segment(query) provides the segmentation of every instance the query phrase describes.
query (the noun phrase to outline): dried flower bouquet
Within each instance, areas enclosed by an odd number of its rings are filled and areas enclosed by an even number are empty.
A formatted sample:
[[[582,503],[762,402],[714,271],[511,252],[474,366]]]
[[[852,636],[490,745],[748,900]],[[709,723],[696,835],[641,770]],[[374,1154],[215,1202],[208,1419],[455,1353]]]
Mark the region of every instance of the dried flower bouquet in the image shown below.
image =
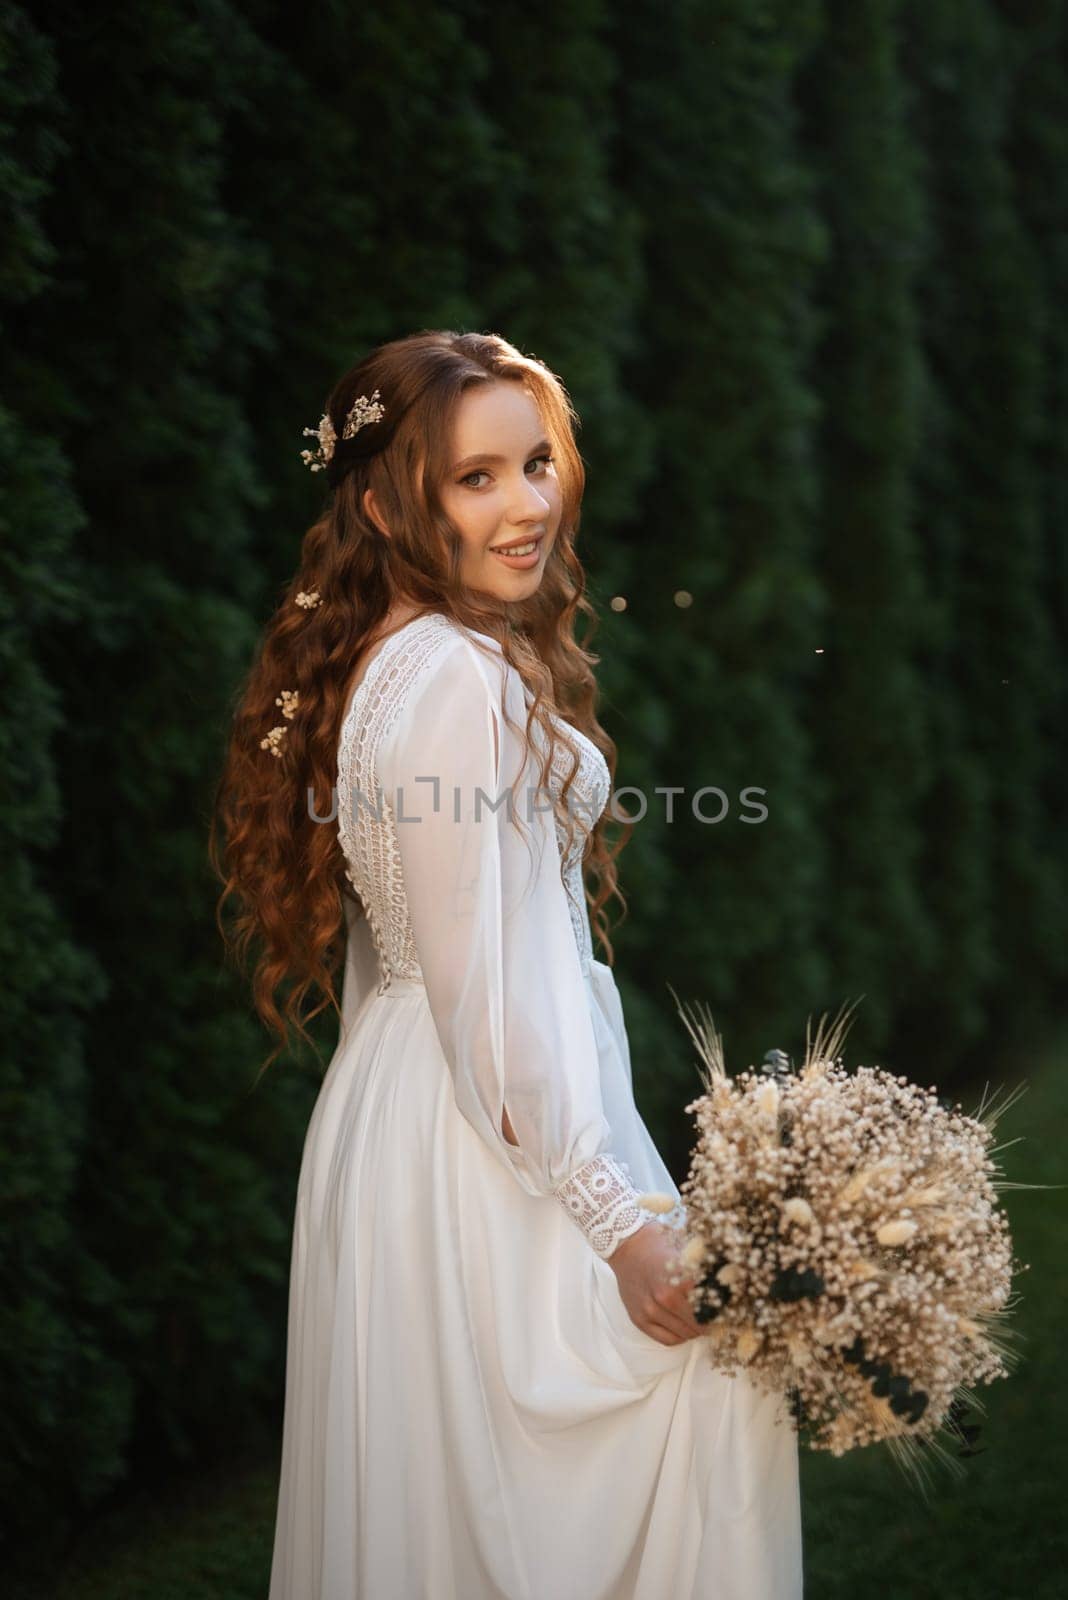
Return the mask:
[[[928,1090],[875,1066],[847,1070],[838,1054],[848,1024],[840,1016],[825,1037],[823,1019],[796,1073],[782,1051],[770,1051],[762,1067],[728,1078],[720,1039],[705,1008],[696,1008],[696,1024],[678,1007],[702,1060],[705,1094],[685,1108],[696,1115],[698,1138],[681,1195],[687,1214],[676,1281],[695,1280],[692,1302],[718,1369],[747,1372],[764,1390],[780,1391],[803,1443],[837,1454],[872,1442],[885,1442],[899,1464],[921,1483],[924,1445],[957,1469],[937,1435],[944,1429],[971,1455],[979,1427],[963,1422],[969,1404],[982,1411],[971,1387],[1009,1374],[1013,1333],[1003,1326],[1015,1269],[1008,1224],[996,1192],[1005,1187],[991,1145],[995,1123],[1017,1096],[969,1116]],[[640,1202],[653,1213],[675,1208],[672,1196],[648,1194]]]

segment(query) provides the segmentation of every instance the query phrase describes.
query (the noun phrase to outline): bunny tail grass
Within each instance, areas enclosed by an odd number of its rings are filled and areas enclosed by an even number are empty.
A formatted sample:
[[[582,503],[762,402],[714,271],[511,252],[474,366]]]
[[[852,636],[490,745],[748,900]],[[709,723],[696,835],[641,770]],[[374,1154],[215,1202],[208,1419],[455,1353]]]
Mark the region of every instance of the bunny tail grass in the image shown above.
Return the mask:
[[[815,1039],[811,1039],[811,1015],[806,1023],[806,1054],[802,1070],[817,1062],[829,1062],[837,1059],[846,1035],[854,1020],[850,1014],[866,996],[862,995],[849,1007],[843,1006],[825,1034],[826,1012],[820,1017]]]
[[[711,1092],[715,1080],[725,1080],[727,1076],[721,1035],[715,1029],[711,1013],[707,1005],[700,1003],[691,1008],[684,1007],[672,985],[667,984],[675,1001],[677,1010],[693,1041],[704,1068],[700,1073],[706,1092]],[[691,1024],[686,1010],[698,1018],[696,1028]]]

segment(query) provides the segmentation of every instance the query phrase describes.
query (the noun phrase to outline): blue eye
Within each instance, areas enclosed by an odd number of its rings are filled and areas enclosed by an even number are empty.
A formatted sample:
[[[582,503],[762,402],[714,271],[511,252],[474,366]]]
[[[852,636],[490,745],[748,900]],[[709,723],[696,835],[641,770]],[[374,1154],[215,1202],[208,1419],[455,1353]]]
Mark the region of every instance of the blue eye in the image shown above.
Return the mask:
[[[480,469],[464,476],[459,482],[461,486],[469,486],[473,489],[477,490],[479,486],[469,482],[473,478],[478,478],[485,475],[484,469]],[[538,457],[531,458],[531,462],[543,461],[549,464],[554,460],[553,454],[545,454]],[[528,465],[532,464],[528,461]]]

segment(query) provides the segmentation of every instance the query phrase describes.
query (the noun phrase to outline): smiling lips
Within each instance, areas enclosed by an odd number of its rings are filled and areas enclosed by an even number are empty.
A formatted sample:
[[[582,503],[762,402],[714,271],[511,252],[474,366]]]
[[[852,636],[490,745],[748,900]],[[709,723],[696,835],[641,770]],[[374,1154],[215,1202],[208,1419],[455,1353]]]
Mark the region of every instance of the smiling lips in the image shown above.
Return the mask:
[[[540,535],[533,538],[518,542],[505,546],[490,547],[493,552],[505,554],[520,554],[529,553],[534,550],[544,537],[544,535]]]

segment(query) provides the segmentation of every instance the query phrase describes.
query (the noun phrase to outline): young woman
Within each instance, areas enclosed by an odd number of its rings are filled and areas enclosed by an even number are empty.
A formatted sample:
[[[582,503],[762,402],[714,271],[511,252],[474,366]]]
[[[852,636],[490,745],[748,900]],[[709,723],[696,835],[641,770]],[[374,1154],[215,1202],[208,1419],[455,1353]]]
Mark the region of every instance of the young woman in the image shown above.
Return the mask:
[[[428,331],[381,346],[337,382],[306,464],[325,473],[330,493],[242,695],[219,795],[220,873],[241,904],[234,944],[260,938],[255,1004],[281,1042],[311,991],[336,1005],[332,974],[343,961],[340,1034],[304,1139],[292,1248],[283,1447],[269,1600],[797,1600],[802,1590],[796,1438],[769,1395],[713,1370],[688,1301],[689,1280],[672,1281],[679,1234],[635,1204],[643,1190],[679,1193],[634,1103],[627,1033],[611,967],[593,955],[590,910],[610,961],[603,902],[619,889],[604,830],[616,749],[595,716],[594,657],[572,635],[577,611],[593,616],[575,546],[584,477],[568,394],[546,366],[496,336]]]

